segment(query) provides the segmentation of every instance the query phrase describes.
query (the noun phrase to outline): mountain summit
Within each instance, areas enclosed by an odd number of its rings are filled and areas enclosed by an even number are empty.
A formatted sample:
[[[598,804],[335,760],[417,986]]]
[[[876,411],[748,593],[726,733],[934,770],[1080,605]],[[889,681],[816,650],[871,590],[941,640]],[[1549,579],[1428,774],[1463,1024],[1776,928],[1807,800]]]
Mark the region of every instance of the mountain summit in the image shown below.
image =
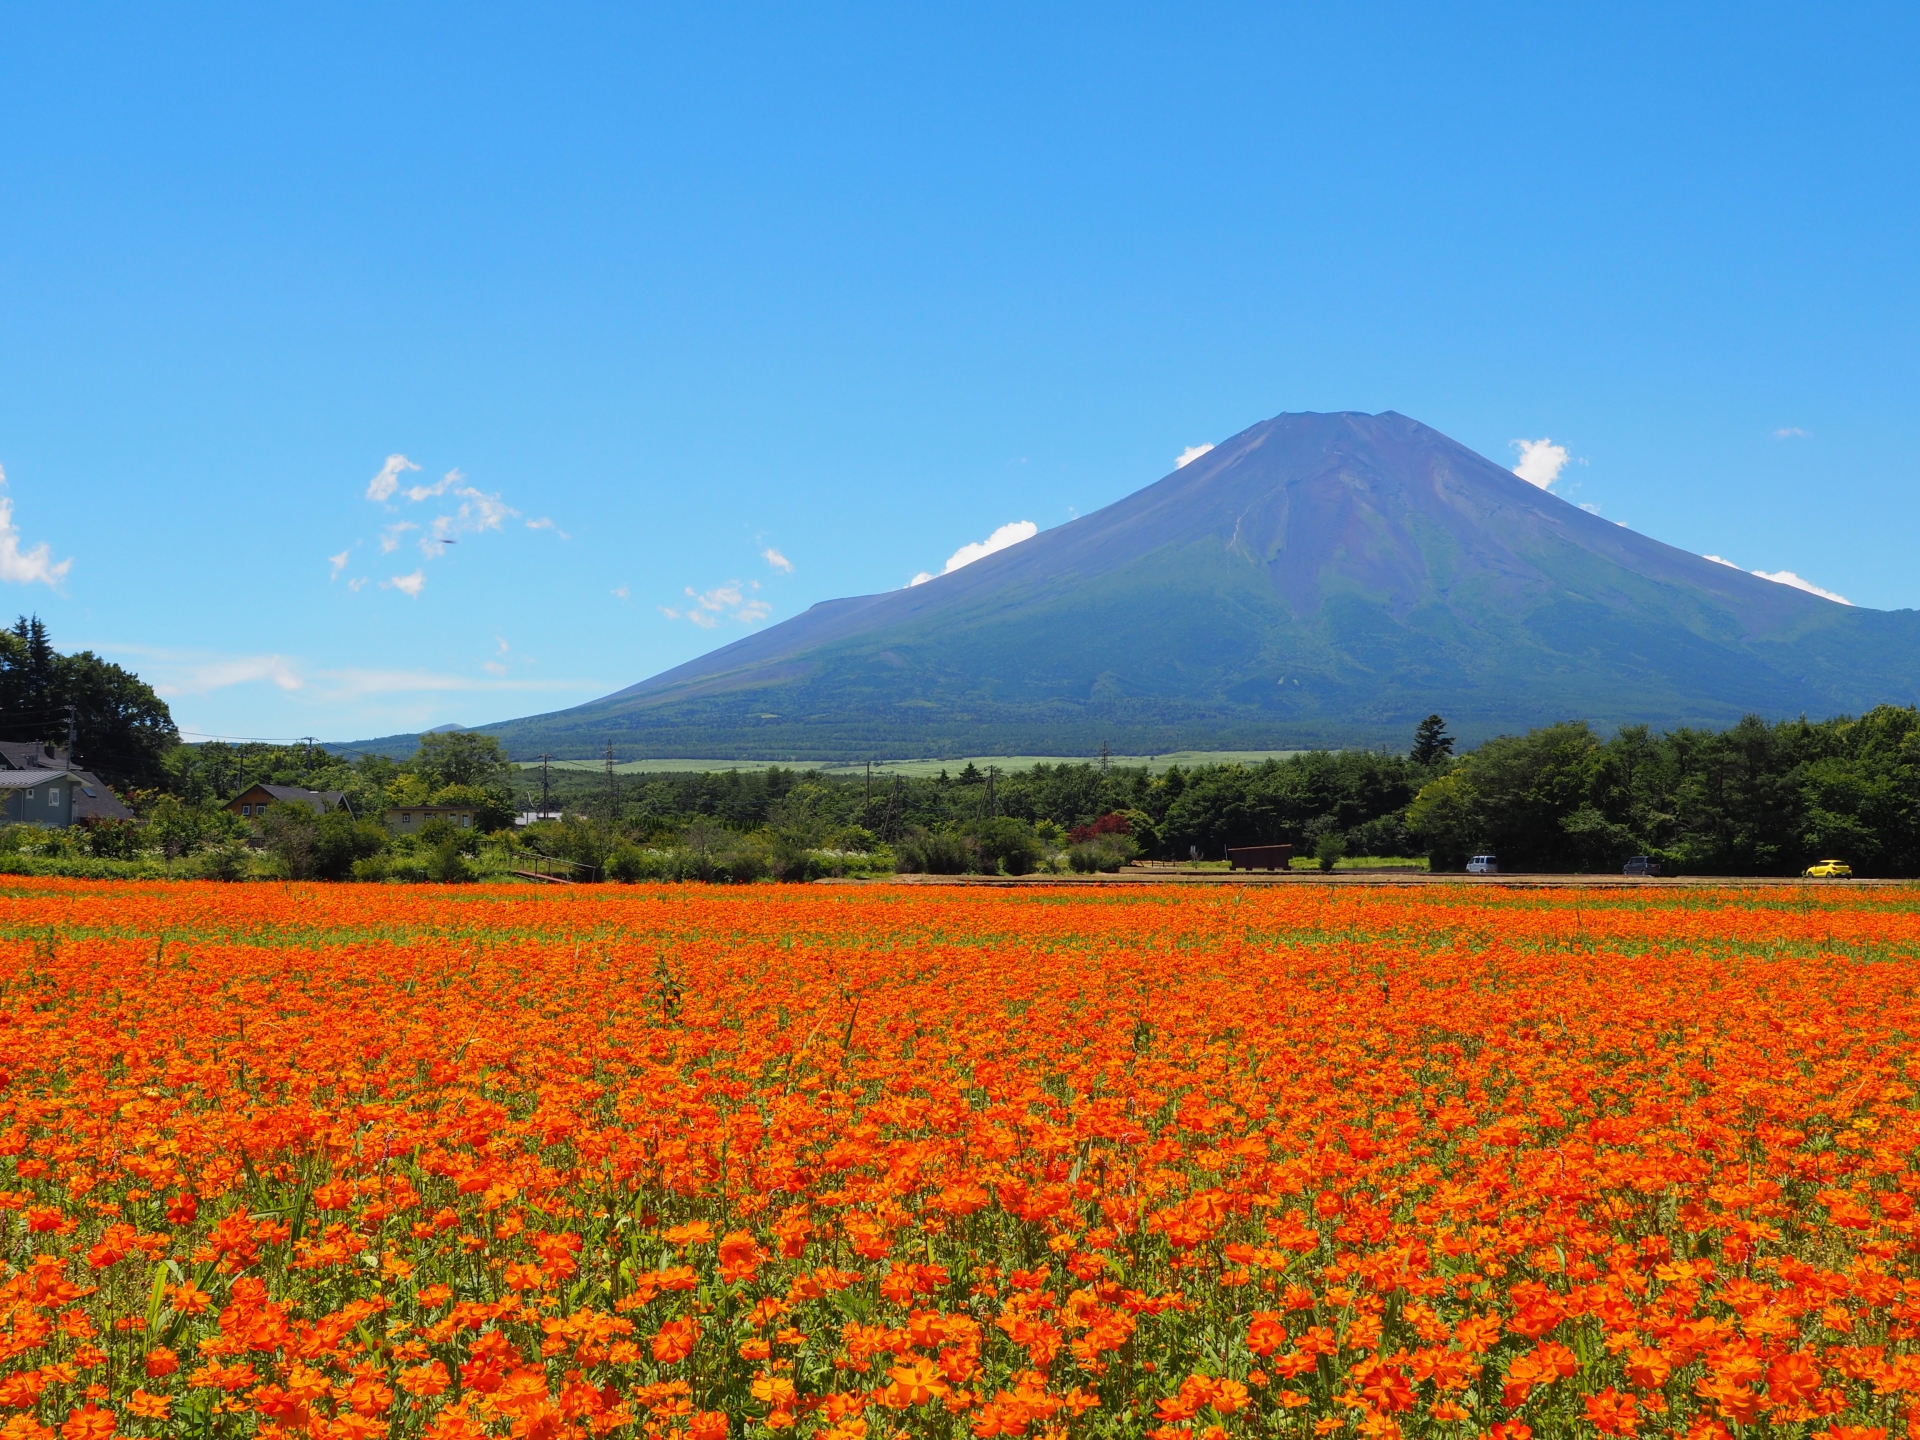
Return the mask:
[[[1418,718],[1439,710],[1466,739],[1576,716],[1601,724],[1727,724],[1744,714],[1825,716],[1920,697],[1920,613],[1851,608],[1668,546],[1585,512],[1407,416],[1345,412],[1285,414],[1245,430],[1174,473],[1117,503],[910,589],[820,603],[801,615],[583,707],[488,727],[515,749],[592,754],[609,742],[628,755],[827,759],[977,753],[1090,754],[1104,742],[1120,753],[1406,742]]]

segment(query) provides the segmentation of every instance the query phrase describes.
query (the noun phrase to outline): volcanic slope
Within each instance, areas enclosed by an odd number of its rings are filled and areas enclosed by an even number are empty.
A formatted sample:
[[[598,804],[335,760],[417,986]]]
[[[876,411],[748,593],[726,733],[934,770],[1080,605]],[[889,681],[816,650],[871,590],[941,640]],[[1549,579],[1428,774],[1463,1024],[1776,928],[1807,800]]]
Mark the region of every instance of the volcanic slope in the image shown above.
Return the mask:
[[[834,758],[996,753],[1154,753],[1185,749],[1404,744],[1418,718],[1439,710],[1467,740],[1569,717],[1600,724],[1729,724],[1744,714],[1825,716],[1920,698],[1920,611],[1880,612],[1841,605],[1665,545],[1577,508],[1414,420],[1389,413],[1284,414],[1241,432],[1191,464],[1119,502],[914,588],[833,601],[591,704],[489,727],[517,754],[595,755],[610,742],[621,755]]]

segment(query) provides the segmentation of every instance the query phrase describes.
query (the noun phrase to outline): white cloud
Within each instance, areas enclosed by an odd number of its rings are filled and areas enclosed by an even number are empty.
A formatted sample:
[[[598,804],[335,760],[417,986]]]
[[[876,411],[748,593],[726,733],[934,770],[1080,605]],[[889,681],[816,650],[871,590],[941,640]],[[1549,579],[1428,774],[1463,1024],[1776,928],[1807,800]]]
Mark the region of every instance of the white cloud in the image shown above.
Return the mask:
[[[367,577],[362,576],[354,578],[348,582],[348,588],[351,593],[356,593],[365,586],[369,582]]]
[[[1836,603],[1851,606],[1853,602],[1849,601],[1842,595],[1819,586],[1790,571],[1768,572],[1756,570],[1752,573],[1764,579],[1796,588]]]
[[[1799,427],[1783,427],[1772,431],[1775,439],[1804,438],[1809,437],[1809,431]]]
[[[20,549],[20,534],[13,520],[11,497],[0,494],[0,580],[9,583],[42,583],[56,589],[64,582],[72,563],[71,558],[57,563],[52,562],[49,543],[44,541],[25,551]],[[0,469],[0,488],[6,485],[5,469]]]
[[[1601,513],[1600,505],[1591,502],[1581,502],[1577,507],[1598,517]]]
[[[611,595],[624,601],[630,597],[630,588],[626,583],[612,589]]]
[[[1570,459],[1567,447],[1553,444],[1548,436],[1538,440],[1516,439],[1510,443],[1519,453],[1519,462],[1511,471],[1522,479],[1542,489],[1550,489]]]
[[[457,467],[450,470],[438,481],[430,485],[415,485],[408,488],[404,493],[407,499],[416,503],[445,493],[464,479],[463,473]]]
[[[1747,573],[1772,582],[1790,586],[1839,604],[1851,606],[1852,602],[1842,595],[1819,586],[1787,570],[1772,572],[1755,569]],[[1715,563],[1738,569],[1744,568],[1717,555],[1708,554],[1702,557]]]
[[[1198,446],[1188,446],[1176,457],[1176,469],[1182,468],[1215,448],[1212,443],[1204,443]]]
[[[331,569],[330,580],[337,579],[348,563],[351,552],[351,548],[328,558]]]
[[[682,610],[666,606],[656,607],[670,620],[685,619],[702,628],[713,629],[721,618],[726,618],[750,625],[765,619],[772,610],[766,602],[751,597],[748,592],[759,588],[758,582],[743,582],[735,579],[705,592],[697,592],[691,587],[684,587],[684,594],[693,602]]]
[[[423,712],[440,708],[426,697],[450,693],[570,692],[579,695],[607,693],[606,680],[510,679],[494,674],[440,674],[426,671],[312,667],[298,658],[272,653],[238,654],[97,642],[88,648],[135,666],[163,697],[176,705],[208,710],[207,704],[193,705],[193,698],[250,686],[263,687],[297,699],[277,703],[298,705],[299,720],[287,719],[284,727],[352,735],[427,724],[446,718],[443,710],[429,719],[420,713],[382,708],[376,713],[343,714],[333,708],[367,700],[419,698]],[[184,727],[196,723],[175,710]]]
[[[1023,520],[1001,525],[983,541],[964,545],[950,556],[943,567],[942,574],[950,573],[989,555],[1031,538],[1039,532],[1035,522]],[[927,572],[921,572],[909,582],[909,587],[925,583],[935,577]]]
[[[446,544],[456,543],[459,537],[503,528],[504,520],[520,514],[504,503],[498,494],[489,495],[469,486],[463,486],[454,491],[462,500],[455,514],[437,516],[419,542],[419,548],[429,558],[436,558],[445,553]]]
[[[507,673],[506,666],[492,659],[483,663],[482,668],[487,672],[496,676],[504,677]]]
[[[367,499],[384,504],[397,495],[414,504],[450,496],[459,500],[455,511],[438,515],[425,524],[403,519],[384,527],[380,537],[381,554],[389,554],[398,548],[402,534],[422,530],[417,542],[422,555],[435,560],[447,553],[447,547],[463,537],[489,531],[502,531],[508,519],[521,518],[521,513],[506,503],[499,493],[489,493],[469,484],[460,468],[449,469],[438,481],[399,488],[401,471],[417,471],[420,467],[401,455],[394,455],[368,486]],[[562,540],[569,538],[549,517],[525,521],[528,530],[553,530]]]
[[[762,556],[772,568],[791,574],[794,570],[792,563],[776,548],[770,547],[762,552]]]
[[[391,588],[416,599],[426,584],[423,570],[417,570],[408,575],[394,577],[380,582],[381,588]]]
[[[292,661],[278,654],[226,656],[207,652],[166,650],[134,646],[102,646],[113,653],[126,652],[153,660],[153,665],[141,664],[140,669],[164,699],[187,695],[202,695],[232,686],[265,681],[286,692],[300,691],[307,683]]]
[[[377,503],[383,503],[390,499],[398,487],[399,476],[405,471],[417,471],[420,467],[400,453],[388,456],[381,470],[369,483],[365,492],[367,500]]]

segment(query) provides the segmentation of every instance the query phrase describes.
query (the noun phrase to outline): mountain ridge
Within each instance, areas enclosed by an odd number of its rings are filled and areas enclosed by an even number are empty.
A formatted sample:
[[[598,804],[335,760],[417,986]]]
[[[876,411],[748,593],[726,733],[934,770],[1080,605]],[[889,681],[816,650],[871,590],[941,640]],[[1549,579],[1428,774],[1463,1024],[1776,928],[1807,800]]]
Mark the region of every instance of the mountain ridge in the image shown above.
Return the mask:
[[[1579,509],[1421,423],[1392,411],[1283,414],[1244,430],[1187,465],[1110,505],[910,589],[824,601],[792,618],[574,709],[486,726],[517,752],[729,755],[770,759],[998,753],[1094,753],[1103,742],[1130,752],[1404,742],[1417,718],[1438,709],[1466,739],[1572,716],[1604,724],[1726,724],[1742,715],[1836,714],[1920,696],[1920,613],[1858,610],[1678,549]]]

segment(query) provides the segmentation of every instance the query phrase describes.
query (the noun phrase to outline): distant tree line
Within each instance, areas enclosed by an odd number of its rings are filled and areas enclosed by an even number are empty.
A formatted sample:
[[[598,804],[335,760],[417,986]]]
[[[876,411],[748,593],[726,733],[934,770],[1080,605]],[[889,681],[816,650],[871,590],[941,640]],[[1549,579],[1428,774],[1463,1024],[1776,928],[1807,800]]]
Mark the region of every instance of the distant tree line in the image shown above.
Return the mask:
[[[1504,870],[1613,872],[1631,855],[1648,854],[1670,874],[1791,875],[1820,859],[1837,857],[1865,876],[1920,876],[1920,709],[1883,705],[1858,718],[1767,723],[1753,716],[1726,730],[1681,729],[1656,737],[1644,727],[1628,727],[1604,740],[1583,723],[1561,724],[1487,742],[1421,789],[1406,812],[1407,830],[1437,868],[1457,868],[1475,851],[1496,851]]]
[[[1625,728],[1605,739],[1578,721],[1499,738],[1459,756],[1440,715],[1421,721],[1405,754],[1316,750],[1262,762],[1152,768],[1095,762],[1043,764],[1009,774],[967,762],[928,776],[831,774],[797,767],[638,776],[560,768],[548,775],[547,803],[565,818],[532,826],[522,839],[595,875],[802,876],[864,856],[911,869],[1025,871],[1044,865],[1110,869],[1131,858],[1220,860],[1229,846],[1290,843],[1299,855],[1427,858],[1434,869],[1459,869],[1473,853],[1496,852],[1505,871],[1612,872],[1631,855],[1649,855],[1669,874],[1794,874],[1816,859],[1843,859],[1864,876],[1920,876],[1920,709],[1884,706],[1858,718],[1770,723],[1751,717],[1726,730]],[[0,738],[74,743],[80,760],[130,801],[141,822],[90,837],[98,855],[152,851],[172,857],[269,839],[293,874],[414,874],[416,845],[391,848],[376,823],[389,807],[434,804],[472,807],[482,833],[508,831],[516,813],[542,804],[540,773],[513,764],[492,737],[464,731],[427,733],[411,758],[341,754],[318,745],[182,744],[165,704],[139,677],[88,652],[59,655],[37,616],[0,631]],[[292,811],[249,827],[223,807],[257,782],[343,792],[347,813],[321,828]],[[472,853],[472,837],[433,836],[436,867],[456,875],[452,852]]]

